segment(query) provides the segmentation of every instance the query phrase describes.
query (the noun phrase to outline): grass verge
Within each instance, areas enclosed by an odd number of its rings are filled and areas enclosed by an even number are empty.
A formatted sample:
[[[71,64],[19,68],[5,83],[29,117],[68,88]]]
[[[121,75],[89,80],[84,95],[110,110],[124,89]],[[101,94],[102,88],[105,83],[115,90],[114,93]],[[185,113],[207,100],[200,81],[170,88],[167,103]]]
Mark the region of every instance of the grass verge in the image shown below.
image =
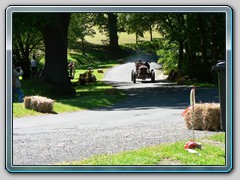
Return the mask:
[[[104,107],[110,106],[119,101],[124,99],[125,95],[122,91],[114,89],[113,87],[101,81],[103,77],[103,73],[97,73],[96,69],[94,73],[97,79],[97,83],[90,84],[83,86],[78,85],[78,80],[79,74],[86,71],[85,66],[84,69],[80,69],[76,70],[75,78],[71,81],[76,90],[76,96],[73,98],[62,98],[54,97],[55,102],[54,105],[54,113],[58,113],[71,112],[80,110]],[[38,95],[48,97],[52,97],[49,93],[49,86],[40,80],[38,79],[36,80],[23,80],[22,83],[23,91],[25,96]],[[42,115],[42,113],[33,110],[25,109],[23,103],[13,103],[13,116],[16,117],[31,116]],[[118,64],[114,63],[105,63],[94,67],[97,68],[101,68],[105,72],[109,68]]]
[[[202,143],[202,150],[197,150],[201,155],[196,154],[192,154],[185,150],[184,151],[184,146],[187,141],[183,141],[172,143],[163,144],[155,146],[142,148],[140,149],[130,151],[126,151],[115,154],[111,154],[95,155],[89,158],[79,161],[69,162],[65,162],[60,165],[163,165],[167,165],[165,164],[172,165],[214,165],[221,166],[225,165],[225,151],[224,146],[220,146],[208,140],[210,139],[215,142],[220,142],[223,144],[225,141],[225,133],[222,133],[196,140]]]

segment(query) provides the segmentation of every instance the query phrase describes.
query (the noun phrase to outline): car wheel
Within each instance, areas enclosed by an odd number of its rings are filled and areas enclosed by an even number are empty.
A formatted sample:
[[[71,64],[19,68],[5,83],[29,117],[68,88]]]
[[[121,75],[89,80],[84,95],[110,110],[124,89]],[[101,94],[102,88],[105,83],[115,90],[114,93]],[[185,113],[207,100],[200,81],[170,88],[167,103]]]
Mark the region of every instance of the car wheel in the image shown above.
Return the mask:
[[[131,75],[131,81],[133,81],[134,74],[134,70],[132,70]]]
[[[134,73],[133,76],[133,83],[136,83],[136,73]]]
[[[152,71],[151,80],[151,82],[155,82],[155,73],[156,72]]]

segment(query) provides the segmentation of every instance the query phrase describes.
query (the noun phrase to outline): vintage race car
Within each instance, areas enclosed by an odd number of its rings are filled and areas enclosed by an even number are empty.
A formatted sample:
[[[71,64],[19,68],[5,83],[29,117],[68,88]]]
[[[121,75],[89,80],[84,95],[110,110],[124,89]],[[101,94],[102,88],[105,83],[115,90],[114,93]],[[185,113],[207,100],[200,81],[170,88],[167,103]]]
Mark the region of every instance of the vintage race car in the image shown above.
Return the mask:
[[[135,66],[136,66],[135,70],[132,70],[131,75],[131,81],[132,79],[133,83],[136,83],[136,79],[143,79],[141,80],[151,79],[151,82],[155,82],[155,72],[152,68],[150,71],[150,67],[148,63],[149,62],[144,63],[140,62],[135,62]]]

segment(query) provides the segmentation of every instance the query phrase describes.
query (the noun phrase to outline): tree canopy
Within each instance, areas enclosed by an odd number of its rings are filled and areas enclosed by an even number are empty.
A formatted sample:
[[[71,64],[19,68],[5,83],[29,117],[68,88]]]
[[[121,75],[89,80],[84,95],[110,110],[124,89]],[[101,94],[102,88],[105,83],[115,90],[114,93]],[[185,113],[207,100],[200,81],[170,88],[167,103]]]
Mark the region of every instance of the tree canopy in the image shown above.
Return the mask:
[[[162,37],[156,40],[159,44],[158,49],[153,49],[159,56],[159,60],[163,65],[164,69],[169,72],[174,71],[179,72],[192,78],[196,78],[200,81],[211,81],[211,77],[210,68],[220,60],[226,60],[225,48],[226,40],[226,18],[224,13],[139,13],[115,13],[111,12],[109,13],[13,13],[13,51],[15,63],[21,64],[25,72],[24,78],[29,78],[31,55],[39,49],[43,49],[45,53],[45,61],[44,70],[42,74],[43,79],[57,87],[66,87],[62,89],[63,93],[75,94],[68,76],[67,69],[67,50],[69,46],[68,42],[80,41],[82,45],[82,50],[84,55],[85,39],[86,36],[95,36],[95,27],[98,27],[102,33],[106,34],[109,50],[113,52],[119,49],[118,36],[120,32],[125,32],[136,35],[136,43],[138,43],[138,38],[143,36],[147,32],[151,33],[149,41],[153,40],[152,31],[158,31]]]

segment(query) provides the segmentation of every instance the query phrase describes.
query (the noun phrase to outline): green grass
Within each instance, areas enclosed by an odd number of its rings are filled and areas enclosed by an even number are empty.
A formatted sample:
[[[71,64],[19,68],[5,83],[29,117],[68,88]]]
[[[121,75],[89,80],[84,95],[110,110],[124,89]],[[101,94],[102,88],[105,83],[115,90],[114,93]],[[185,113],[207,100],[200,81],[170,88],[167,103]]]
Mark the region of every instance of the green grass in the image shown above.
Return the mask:
[[[203,82],[198,82],[194,83],[190,81],[185,83],[187,84],[185,85],[191,85],[197,87],[201,87],[212,88],[216,88],[217,86],[217,85],[213,83]]]
[[[118,34],[119,36],[119,43],[120,45],[127,44],[135,44],[136,42],[136,35],[134,34],[128,34],[124,32],[122,32]],[[107,37],[99,32],[96,27],[96,35],[94,37],[88,36],[86,37],[86,41],[90,42],[94,44],[103,45],[103,41],[107,39]],[[140,41],[150,41],[150,34],[149,32],[145,32],[144,35],[144,37],[140,37],[139,40]],[[153,31],[153,38],[160,38],[161,36],[157,31]]]
[[[97,68],[101,68],[105,72],[109,68],[118,64],[114,63],[109,62],[111,63],[106,63],[93,66],[96,67],[93,74],[97,77],[97,82],[92,84],[87,84],[86,86],[78,85],[78,78],[80,73],[84,73],[87,69],[77,69],[76,72],[75,77],[72,81],[73,85],[76,90],[76,96],[73,98],[61,98],[55,97],[49,93],[51,86],[43,82],[39,79],[35,80],[22,80],[22,84],[23,90],[25,96],[35,95],[39,95],[51,98],[55,100],[54,105],[54,110],[53,108],[54,113],[58,113],[71,112],[80,110],[104,107],[110,106],[119,101],[125,98],[125,94],[119,90],[115,90],[109,94],[109,90],[114,88],[101,81],[103,77],[103,73],[97,73]],[[42,113],[37,112],[33,110],[25,109],[23,103],[13,103],[13,116],[16,117],[30,116],[41,115]]]
[[[207,139],[214,141],[220,142],[224,143],[225,141],[225,133],[219,133],[221,134],[216,134],[212,136],[207,137]]]
[[[176,161],[178,164],[185,165],[216,165],[220,166],[225,165],[225,150],[222,146],[213,145],[215,144],[205,140],[208,139],[215,140],[223,142],[225,141],[225,134],[221,133],[210,137],[206,137],[202,139],[196,140],[202,143],[202,150],[196,149],[202,155],[200,156],[197,154],[192,154],[185,150],[184,147],[186,141],[182,141],[173,143],[168,143],[150,147],[147,147],[135,150],[121,152],[116,154],[111,154],[95,155],[89,158],[80,161],[68,162],[61,163],[61,165],[161,165],[161,162],[167,160],[168,163],[173,165]]]
[[[200,81],[199,83],[195,83],[194,86],[198,87],[202,87],[215,88],[217,87],[217,85],[212,83],[204,82],[201,83]]]

